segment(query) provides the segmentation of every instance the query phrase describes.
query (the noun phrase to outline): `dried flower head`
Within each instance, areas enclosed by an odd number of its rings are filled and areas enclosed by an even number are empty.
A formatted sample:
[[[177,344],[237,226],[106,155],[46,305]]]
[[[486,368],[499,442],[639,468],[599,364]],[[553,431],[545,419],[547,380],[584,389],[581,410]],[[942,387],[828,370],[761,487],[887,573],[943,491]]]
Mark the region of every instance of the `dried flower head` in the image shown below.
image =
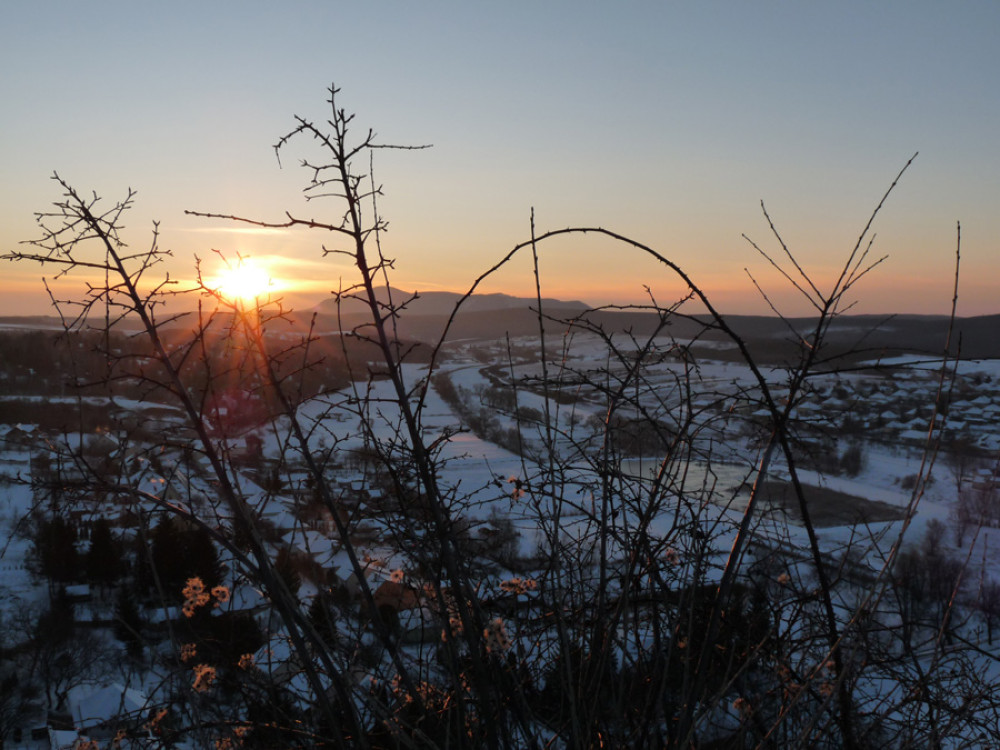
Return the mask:
[[[201,578],[196,576],[187,579],[185,587],[182,591],[185,598],[191,599],[200,596],[204,593],[204,583]]]
[[[216,602],[215,606],[217,607],[221,604],[230,601],[230,592],[229,588],[223,585],[212,587],[211,591],[211,595],[215,598]]]
[[[518,500],[522,498],[526,495],[525,484],[521,479],[513,475],[508,477],[507,482],[514,485],[514,486],[511,492],[511,496],[513,500]]]
[[[215,680],[217,675],[215,668],[205,664],[198,664],[193,669],[195,675],[195,679],[193,685],[193,689],[197,692],[206,692]]]
[[[513,577],[513,578],[503,581],[499,584],[502,591],[518,595],[524,594],[530,591],[537,590],[538,585],[536,580],[528,578]]]
[[[168,712],[166,708],[159,708],[144,726],[147,731],[154,733],[159,733],[159,725],[167,715]]]
[[[204,583],[200,577],[193,577],[188,579],[182,593],[185,599],[185,602],[182,608],[184,615],[189,618],[193,616],[197,608],[204,606],[210,601],[210,594],[206,592]]]
[[[752,709],[749,701],[742,697],[737,697],[731,706],[738,712],[741,717],[745,718],[750,714]]]
[[[504,621],[498,617],[491,621],[484,630],[483,633],[487,652],[495,652],[502,653],[508,650],[511,646],[511,642],[506,629]]]
[[[184,662],[188,662],[197,656],[197,647],[195,643],[186,643],[182,645],[180,652],[180,659]]]
[[[464,632],[464,625],[458,607],[458,603],[448,591],[442,590],[441,595],[444,605],[445,612],[448,617],[448,628],[442,629],[442,641],[447,642],[450,633],[457,636]]]

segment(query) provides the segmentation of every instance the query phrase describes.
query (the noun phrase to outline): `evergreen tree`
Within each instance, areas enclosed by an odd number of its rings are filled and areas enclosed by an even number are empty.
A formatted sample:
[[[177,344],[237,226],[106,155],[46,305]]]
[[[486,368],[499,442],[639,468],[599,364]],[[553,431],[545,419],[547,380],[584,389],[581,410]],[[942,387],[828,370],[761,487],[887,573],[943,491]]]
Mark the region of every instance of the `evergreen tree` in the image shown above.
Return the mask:
[[[55,645],[60,645],[68,641],[73,636],[75,618],[73,606],[64,587],[60,587],[51,601],[49,609],[40,615],[35,625],[35,640],[39,642],[46,642]]]
[[[114,631],[116,638],[125,644],[129,655],[134,658],[142,657],[143,641],[141,634],[144,623],[133,595],[127,588],[123,587],[119,589],[115,610],[115,618]]]
[[[170,516],[165,516],[150,533],[150,548],[149,557],[152,569],[148,573],[149,582],[155,587],[157,580],[165,595],[172,599],[179,599],[186,579],[184,552],[181,546],[181,534],[176,520]]]
[[[151,533],[150,556],[161,586],[168,598],[180,600],[181,592],[189,578],[199,576],[208,590],[222,582],[223,570],[216,548],[209,532],[205,528],[185,526],[173,517],[164,517]]]
[[[324,592],[319,592],[313,597],[308,614],[311,623],[325,643],[332,648],[336,646],[338,640],[335,610],[331,594]]]
[[[77,530],[61,516],[56,515],[40,522],[34,541],[34,551],[40,573],[55,582],[66,583],[76,580],[79,572],[79,563],[76,548]]]
[[[196,527],[182,533],[182,546],[187,566],[184,581],[191,577],[200,577],[207,589],[217,586],[222,582],[224,570],[219,558],[217,550],[209,532],[204,527]]]
[[[119,543],[113,536],[109,522],[103,518],[99,518],[94,524],[91,531],[90,547],[85,557],[85,568],[87,577],[91,582],[103,585],[111,584],[118,580],[122,573],[124,568],[122,555]]]
[[[293,595],[297,594],[301,586],[301,577],[293,562],[289,549],[283,546],[278,552],[275,561],[275,570],[284,582]]]

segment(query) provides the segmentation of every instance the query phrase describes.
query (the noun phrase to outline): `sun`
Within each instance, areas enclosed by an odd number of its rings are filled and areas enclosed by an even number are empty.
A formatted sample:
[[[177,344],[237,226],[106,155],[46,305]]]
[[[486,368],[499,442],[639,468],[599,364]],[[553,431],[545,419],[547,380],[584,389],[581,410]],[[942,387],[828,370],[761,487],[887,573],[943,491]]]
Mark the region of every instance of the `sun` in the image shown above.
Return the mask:
[[[266,270],[246,260],[242,260],[239,264],[225,269],[220,272],[214,283],[214,290],[229,301],[252,301],[273,291],[275,287],[275,283]]]

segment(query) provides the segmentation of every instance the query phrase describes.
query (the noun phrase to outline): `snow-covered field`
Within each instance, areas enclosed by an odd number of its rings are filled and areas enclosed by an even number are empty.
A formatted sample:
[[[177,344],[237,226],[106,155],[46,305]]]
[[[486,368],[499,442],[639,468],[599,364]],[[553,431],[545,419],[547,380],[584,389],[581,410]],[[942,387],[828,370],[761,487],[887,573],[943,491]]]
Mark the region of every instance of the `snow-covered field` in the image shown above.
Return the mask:
[[[472,535],[504,518],[516,532],[515,556],[529,573],[546,539],[594,539],[596,529],[613,528],[612,539],[625,538],[638,527],[673,554],[687,542],[681,515],[708,531],[712,546],[704,581],[718,581],[740,525],[764,450],[758,384],[747,367],[711,359],[712,346],[703,347],[696,368],[666,355],[636,379],[627,358],[609,361],[606,346],[595,337],[577,336],[546,364],[549,381],[572,385],[570,397],[546,397],[538,361],[519,361],[492,368],[469,355],[479,344],[466,344],[438,369],[459,395],[461,407],[444,399],[435,385],[425,389],[415,428],[434,457],[441,492]],[[851,549],[855,563],[877,577],[892,549],[917,546],[937,523],[950,530],[941,540],[949,554],[964,561],[964,599],[974,603],[977,583],[1000,578],[1000,528],[985,525],[956,533],[958,482],[980,481],[997,463],[984,449],[965,464],[950,459],[947,444],[940,450],[904,439],[927,414],[920,404],[933,406],[937,372],[929,365],[899,375],[833,374],[816,378],[800,412],[835,437],[817,443],[836,457],[851,445],[861,445],[863,460],[855,472],[797,470],[807,498],[819,488],[842,493],[860,506],[869,500],[898,509],[898,518],[865,524],[819,525],[814,531],[821,554],[834,561]],[[400,571],[410,576],[418,556],[393,544],[394,534],[373,511],[386,492],[385,480],[351,459],[376,445],[385,455],[404,455],[410,440],[391,381],[381,379],[307,401],[295,412],[307,444],[297,445],[288,416],[252,431],[259,444],[259,466],[245,459],[232,461],[232,482],[252,510],[276,530],[275,551],[282,545],[348,581],[352,564],[330,526],[305,524],[300,490],[308,480],[302,453],[328,459],[327,479],[347,493],[364,492],[356,552],[365,559],[373,587]],[[28,425],[3,427],[6,437],[0,463],[0,522],[6,541],[0,556],[0,623],[50,606],[50,586],[32,570],[31,514],[38,500],[30,485],[33,458],[61,436],[40,436]],[[228,524],[230,513],[212,501],[212,482],[205,478],[205,466],[185,466],[173,448],[144,453],[150,446],[128,445],[135,459],[120,479],[149,493],[139,504],[146,512],[167,501],[187,512],[212,514],[210,523]],[[669,451],[632,454],[608,463],[589,434],[621,413],[640,414],[688,437]],[[952,418],[970,424],[964,435],[984,445],[997,428],[977,427],[976,413],[1000,404],[998,362],[959,362]],[[786,554],[808,576],[809,530],[794,516],[760,505],[751,523],[753,555]],[[260,591],[245,584],[232,564],[226,582],[233,590],[230,608],[255,612],[267,604]],[[136,701],[155,692],[158,671],[131,671]],[[74,706],[97,703],[109,681],[74,687]],[[423,365],[405,365],[401,372],[412,396],[428,375]],[[326,584],[305,576],[297,595],[305,607]],[[251,445],[245,435],[220,440],[224,455],[241,455]],[[103,437],[109,457],[126,455],[126,442],[113,435]],[[787,481],[789,468],[779,456],[768,467],[769,479]],[[500,445],[490,434],[520,435],[519,451]],[[92,437],[68,436],[69,448],[96,450]],[[263,465],[281,467],[283,482],[269,487]],[[768,372],[776,397],[783,396],[783,372]],[[496,406],[513,379],[515,407]],[[145,404],[117,399],[116,409],[141,411]],[[974,622],[965,634],[982,645],[982,625]],[[846,417],[854,424],[850,435],[835,432]],[[625,561],[626,545],[614,543],[608,549]],[[271,641],[257,658],[272,654],[282,647]],[[538,341],[517,341],[522,350],[537,348]],[[890,411],[903,427],[884,426]],[[623,394],[632,399],[617,411]],[[99,636],[113,642],[107,627]],[[558,520],[548,511],[558,505]]]

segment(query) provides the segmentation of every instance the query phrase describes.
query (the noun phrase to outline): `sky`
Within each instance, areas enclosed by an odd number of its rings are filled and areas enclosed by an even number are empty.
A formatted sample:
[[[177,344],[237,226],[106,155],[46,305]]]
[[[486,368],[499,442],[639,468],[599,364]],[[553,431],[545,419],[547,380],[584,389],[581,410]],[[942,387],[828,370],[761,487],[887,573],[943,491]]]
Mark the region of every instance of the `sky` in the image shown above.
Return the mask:
[[[272,147],[300,115],[320,122],[328,116],[327,87],[339,86],[338,104],[355,113],[358,133],[372,128],[384,143],[433,146],[421,151],[378,151],[373,159],[376,181],[384,187],[379,209],[390,224],[382,250],[395,261],[393,285],[409,291],[461,290],[529,235],[532,209],[538,232],[572,226],[601,226],[640,241],[681,266],[724,312],[769,313],[748,272],[782,313],[806,314],[808,303],[751,247],[744,234],[777,258],[782,252],[761,211],[762,201],[789,249],[822,290],[829,287],[883,194],[913,153],[919,153],[876,219],[872,256],[889,258],[852,290],[853,313],[947,313],[952,297],[958,221],[961,225],[960,316],[1000,312],[1000,2],[562,2],[227,2],[39,2],[2,3],[0,28],[0,254],[27,249],[18,243],[39,236],[33,217],[61,197],[52,172],[110,202],[138,191],[123,237],[135,248],[147,247],[156,220],[160,244],[175,254],[162,270],[179,279],[192,278],[195,256],[210,275],[219,256],[250,255],[298,307],[310,305],[357,278],[348,260],[321,253],[329,238],[310,231],[248,232],[233,224],[184,215],[186,209],[281,221],[285,212],[332,221],[337,206],[303,202],[301,190],[309,178],[296,159],[319,156],[306,142],[296,143],[279,165]],[[675,301],[683,291],[667,269],[644,256],[591,236],[543,243],[539,261],[543,294],[597,305]],[[1,261],[0,316],[52,312],[41,281],[52,269]],[[533,295],[535,277],[527,254],[487,281],[484,290]],[[72,297],[85,279],[69,279],[53,287]]]

